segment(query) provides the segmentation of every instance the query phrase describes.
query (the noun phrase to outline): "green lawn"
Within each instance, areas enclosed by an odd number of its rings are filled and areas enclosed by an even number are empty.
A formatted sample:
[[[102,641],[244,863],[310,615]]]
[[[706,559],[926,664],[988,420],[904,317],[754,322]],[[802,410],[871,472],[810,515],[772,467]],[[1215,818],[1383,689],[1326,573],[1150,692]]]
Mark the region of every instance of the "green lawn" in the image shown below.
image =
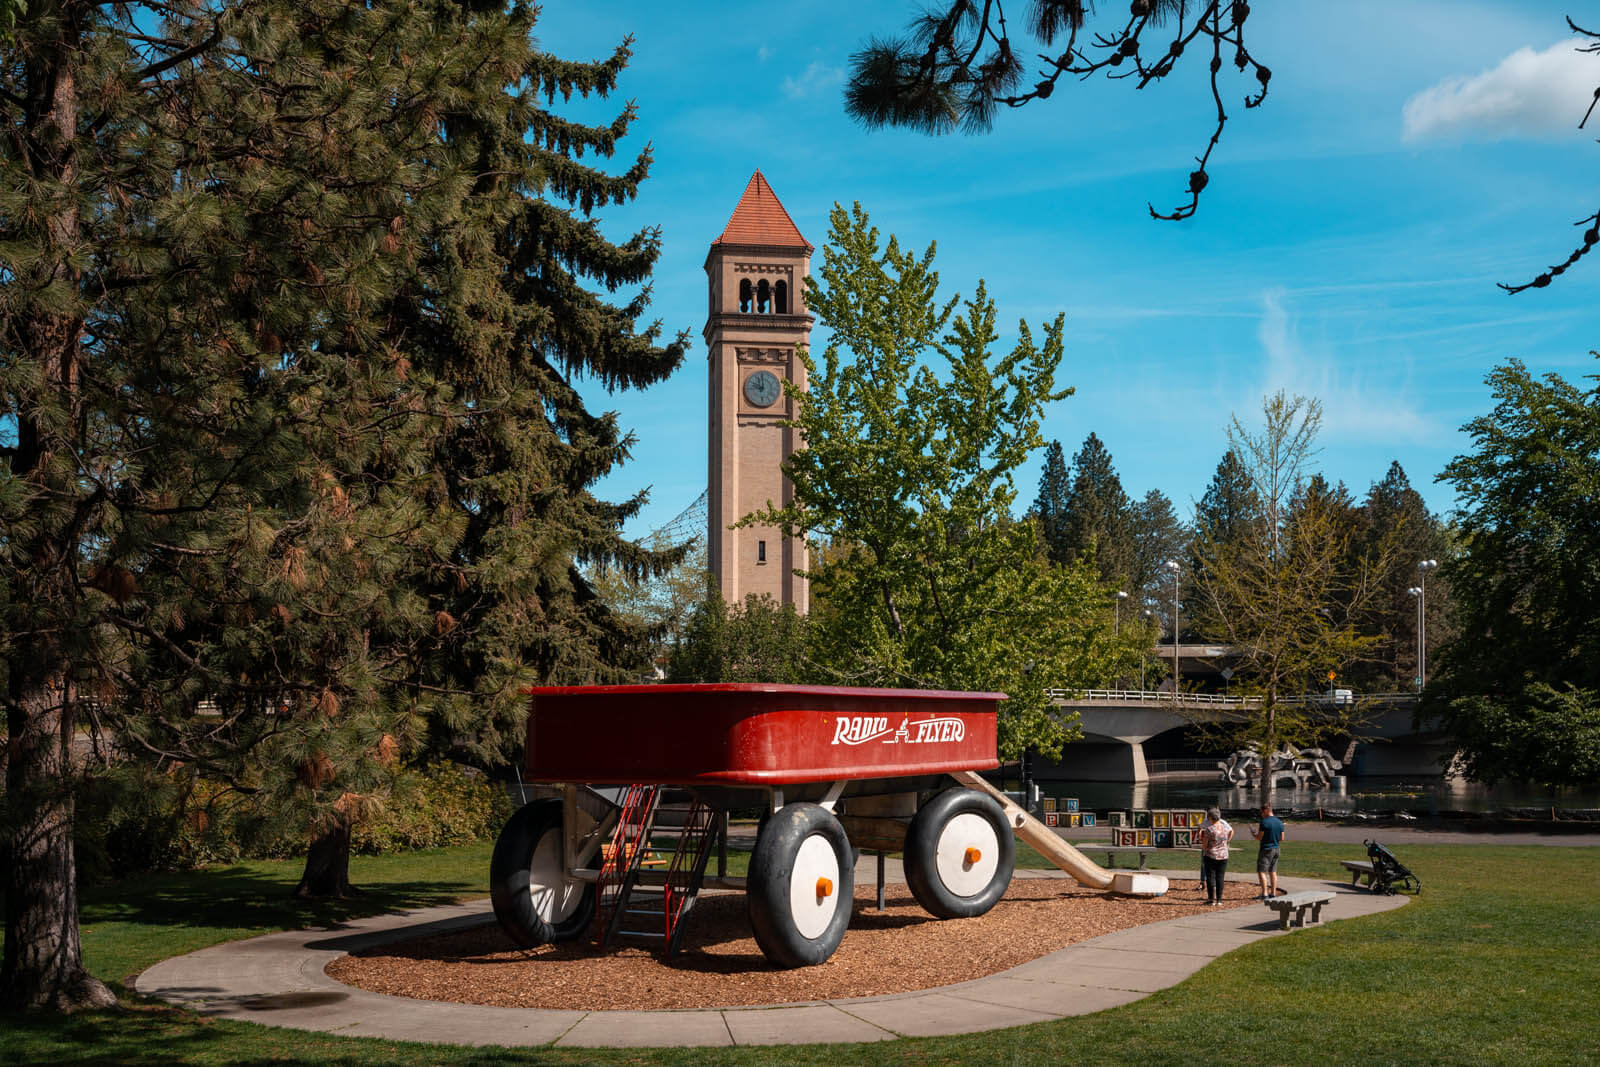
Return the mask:
[[[1583,848],[1428,845],[1395,849],[1426,883],[1426,893],[1398,911],[1272,939],[1225,955],[1186,982],[1123,1008],[1075,1019],[959,1038],[906,1040],[886,1045],[642,1052],[468,1049],[319,1036],[230,1022],[210,1022],[168,1008],[137,1004],[134,1010],[47,1020],[7,1018],[0,1025],[0,1063],[106,1063],[552,1064],[1029,1063],[1429,1063],[1588,1064],[1600,1061],[1600,908],[1592,897],[1600,876],[1600,850]],[[134,880],[84,894],[84,944],[91,968],[116,981],[158,959],[220,940],[396,907],[419,906],[482,893],[489,848],[481,847],[354,861],[352,875],[372,893],[351,906],[311,908],[285,899],[299,872],[295,864],[257,863],[194,874]],[[1287,841],[1284,873],[1339,878],[1338,859],[1357,858],[1359,848]],[[1249,869],[1253,848],[1237,850],[1235,869]],[[1194,857],[1170,853],[1158,862],[1176,868]],[[1019,864],[1039,862],[1019,848]]]

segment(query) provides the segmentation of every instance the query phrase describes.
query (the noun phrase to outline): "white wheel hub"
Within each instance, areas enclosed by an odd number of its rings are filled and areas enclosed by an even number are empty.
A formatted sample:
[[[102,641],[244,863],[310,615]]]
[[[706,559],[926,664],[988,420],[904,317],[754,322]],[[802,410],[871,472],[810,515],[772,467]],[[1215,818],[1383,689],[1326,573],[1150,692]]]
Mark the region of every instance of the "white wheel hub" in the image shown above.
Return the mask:
[[[555,926],[570,917],[579,905],[584,887],[582,882],[567,879],[563,866],[561,831],[557,828],[546,832],[539,840],[529,864],[529,891],[535,913],[540,920]]]
[[[791,914],[795,927],[803,937],[814,940],[827,929],[839,907],[840,868],[837,856],[831,843],[822,835],[812,834],[803,841],[796,854],[789,885],[789,901]]]
[[[935,864],[940,881],[949,892],[960,898],[974,897],[990,884],[997,872],[1000,851],[999,842],[992,824],[980,815],[964,811],[948,820],[940,830],[935,855]]]

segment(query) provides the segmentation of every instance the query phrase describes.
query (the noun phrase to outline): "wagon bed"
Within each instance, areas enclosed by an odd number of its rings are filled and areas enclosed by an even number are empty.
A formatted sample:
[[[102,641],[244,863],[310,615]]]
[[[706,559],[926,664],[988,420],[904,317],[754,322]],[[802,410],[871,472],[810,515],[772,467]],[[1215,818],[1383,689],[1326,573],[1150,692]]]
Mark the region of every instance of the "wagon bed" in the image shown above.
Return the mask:
[[[910,776],[996,768],[996,712],[1005,694],[731,683],[542,688],[531,691],[524,776],[530,782],[638,783],[767,787],[836,780]]]
[[[752,931],[770,961],[789,967],[822,963],[834,952],[851,917],[857,850],[901,851],[907,883],[922,907],[940,919],[982,915],[1001,898],[1013,874],[1015,829],[1080,881],[1144,895],[1140,888],[1122,886],[1000,795],[976,773],[997,768],[996,722],[1001,693],[750,684],[689,684],[532,688],[523,776],[539,796],[514,814],[500,835],[491,864],[491,894],[499,925],[525,948],[591,935],[605,945],[624,935],[656,940],[670,955],[701,886],[714,841],[725,840],[728,809],[758,807],[765,812],[745,880],[717,877],[715,884],[745,888]],[[659,831],[674,844],[656,870],[644,863]],[[670,790],[688,798],[668,827],[663,798]]]

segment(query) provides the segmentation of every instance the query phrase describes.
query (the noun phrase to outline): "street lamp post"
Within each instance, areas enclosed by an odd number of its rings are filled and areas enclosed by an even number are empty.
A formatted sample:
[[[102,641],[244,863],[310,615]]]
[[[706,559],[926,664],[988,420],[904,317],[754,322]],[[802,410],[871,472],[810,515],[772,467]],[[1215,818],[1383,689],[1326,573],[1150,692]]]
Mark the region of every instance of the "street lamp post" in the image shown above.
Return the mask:
[[[1128,598],[1129,594],[1124,591],[1117,591],[1115,594],[1114,607],[1114,636],[1119,635],[1120,629],[1120,606],[1122,602]]]
[[[1418,600],[1418,674],[1419,690],[1426,686],[1427,674],[1426,611],[1426,577],[1429,572],[1438,567],[1438,561],[1429,559],[1418,562],[1420,576],[1417,596]]]
[[[1141,658],[1141,680],[1140,691],[1142,694],[1145,690],[1146,678],[1146,670],[1148,655],[1148,651],[1142,653]],[[1147,628],[1155,614],[1153,610],[1146,608],[1143,612],[1143,616],[1146,621]]]
[[[1414,679],[1416,687],[1420,692],[1422,686],[1422,677],[1421,670],[1423,634],[1423,615],[1421,598],[1423,593],[1422,588],[1413,586],[1406,591],[1417,602],[1416,618],[1417,672]]]
[[[1165,564],[1166,568],[1171,571],[1174,584],[1173,603],[1173,686],[1174,704],[1177,704],[1179,689],[1179,577],[1182,569],[1176,560],[1168,560]]]

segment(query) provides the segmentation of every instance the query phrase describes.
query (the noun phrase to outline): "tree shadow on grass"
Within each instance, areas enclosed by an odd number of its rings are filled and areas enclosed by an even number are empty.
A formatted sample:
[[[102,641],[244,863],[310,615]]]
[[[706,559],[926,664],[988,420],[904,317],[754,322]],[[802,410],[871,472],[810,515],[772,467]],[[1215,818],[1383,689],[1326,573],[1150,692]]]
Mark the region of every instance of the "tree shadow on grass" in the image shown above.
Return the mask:
[[[298,900],[291,895],[294,883],[280,875],[245,866],[136,877],[113,884],[84,889],[80,917],[84,924],[120,922],[146,926],[203,927],[274,930],[329,926],[356,918],[450,903],[483,892],[474,880],[379,882],[363,888],[360,896],[345,900]]]
[[[0,1012],[0,1062],[23,1064],[63,1063],[120,1066],[133,1063],[257,1065],[312,1062],[330,1067],[407,1063],[507,1064],[574,1063],[582,1059],[544,1049],[438,1049],[366,1039],[354,1039],[206,1019],[184,1009],[138,1005],[115,1011],[91,1011],[68,1015],[20,1015]]]

